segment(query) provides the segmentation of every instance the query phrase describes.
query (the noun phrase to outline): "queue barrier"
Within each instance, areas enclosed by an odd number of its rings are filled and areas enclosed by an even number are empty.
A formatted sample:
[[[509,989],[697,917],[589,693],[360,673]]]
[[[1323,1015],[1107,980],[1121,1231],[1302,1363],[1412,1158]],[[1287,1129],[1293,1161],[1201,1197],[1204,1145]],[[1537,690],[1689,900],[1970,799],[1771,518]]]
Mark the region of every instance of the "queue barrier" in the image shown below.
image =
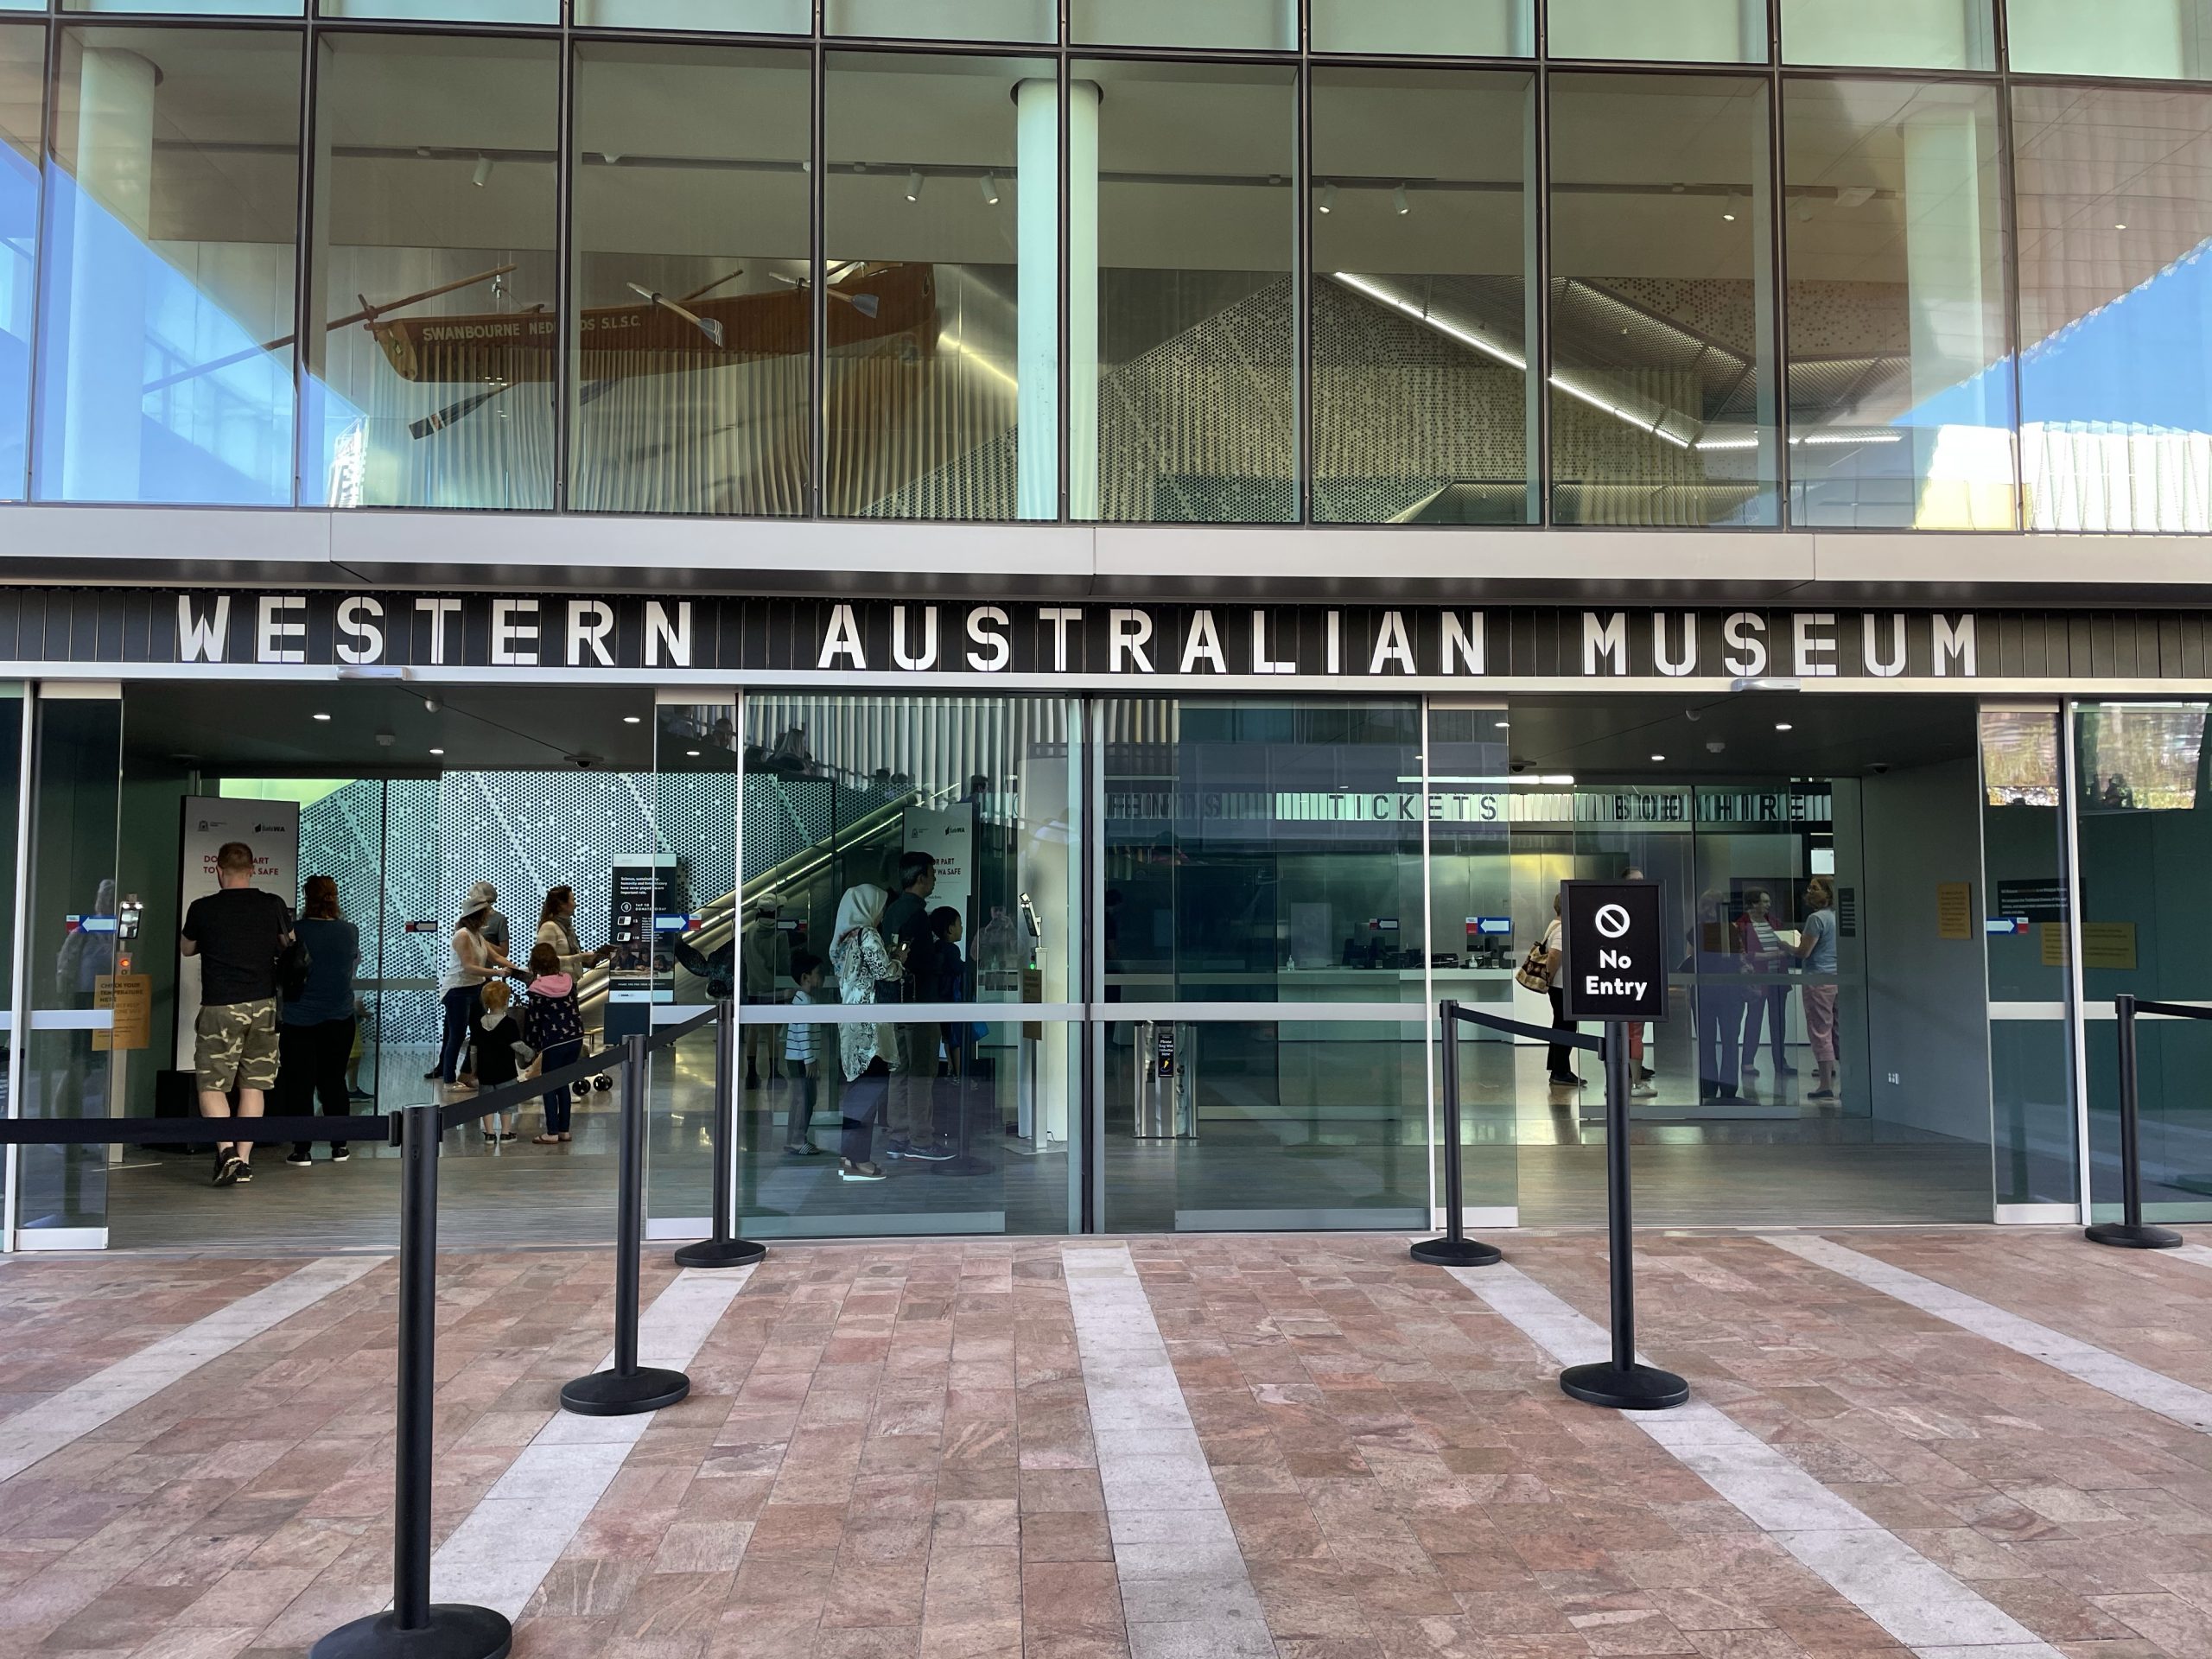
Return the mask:
[[[645,1111],[651,1054],[712,1022],[716,1025],[716,1230],[725,1243],[746,1243],[728,1236],[735,1131],[729,1086],[734,1081],[735,1010],[724,1000],[683,1022],[632,1036],[621,1046],[537,1077],[484,1092],[450,1107],[425,1103],[375,1116],[283,1116],[253,1118],[0,1120],[0,1145],[53,1145],[381,1141],[401,1150],[393,1593],[391,1609],[355,1620],[326,1634],[310,1649],[310,1659],[505,1659],[512,1645],[512,1623],[493,1608],[430,1602],[437,1198],[440,1151],[443,1135],[618,1067],[625,1077],[619,1138],[614,1368],[564,1386],[563,1408],[579,1414],[617,1414],[655,1409],[686,1397],[690,1380],[681,1372],[638,1365]]]
[[[2201,1020],[2212,1019],[2212,1008],[2144,999],[2124,994],[2114,998],[2116,1025],[2123,1212],[2122,1221],[2087,1225],[2083,1231],[2089,1241],[2113,1247],[2139,1249],[2171,1249],[2184,1243],[2179,1232],[2144,1224],[2140,1173],[2139,1122],[2139,1081],[2136,1022],[2139,1013]],[[2085,1215],[2088,1209],[2090,1172],[2082,1171]]]

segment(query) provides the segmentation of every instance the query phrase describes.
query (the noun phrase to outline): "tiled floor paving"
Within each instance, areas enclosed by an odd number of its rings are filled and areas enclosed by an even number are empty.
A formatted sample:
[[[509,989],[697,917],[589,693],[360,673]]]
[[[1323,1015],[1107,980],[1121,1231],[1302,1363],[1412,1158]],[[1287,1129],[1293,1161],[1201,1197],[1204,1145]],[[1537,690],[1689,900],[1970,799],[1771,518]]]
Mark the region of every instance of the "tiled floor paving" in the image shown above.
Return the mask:
[[[2107,1380],[2212,1392],[2212,1254],[2101,1251],[2067,1230],[1821,1232],[1840,1254],[1747,1233],[1647,1234],[1638,1241],[1642,1348],[1691,1380],[1700,1412],[1660,1433],[1560,1395],[1556,1355],[1606,1317],[1604,1240],[1585,1232],[1503,1234],[1510,1274],[1454,1275],[1409,1262],[1400,1238],[1349,1236],[879,1242],[781,1246],[742,1280],[647,1266],[646,1350],[689,1356],[692,1398],[619,1434],[557,1414],[557,1387],[605,1360],[613,1299],[605,1251],[451,1255],[441,1285],[435,1594],[518,1607],[517,1654],[667,1659],[1578,1659],[1578,1656],[1701,1655],[1712,1659],[2212,1659],[2212,1435]],[[123,1255],[0,1262],[0,1436],[49,1435],[54,1449],[0,1484],[0,1658],[267,1659],[379,1605],[389,1589],[394,1269],[384,1256],[231,1261]]]

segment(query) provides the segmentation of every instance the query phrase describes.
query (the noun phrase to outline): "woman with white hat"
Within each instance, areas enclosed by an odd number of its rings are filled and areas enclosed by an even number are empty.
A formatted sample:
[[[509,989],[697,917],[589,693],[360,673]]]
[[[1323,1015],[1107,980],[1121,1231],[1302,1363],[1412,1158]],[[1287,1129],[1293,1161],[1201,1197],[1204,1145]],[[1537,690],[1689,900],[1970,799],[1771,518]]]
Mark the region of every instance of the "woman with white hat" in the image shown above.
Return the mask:
[[[426,1077],[450,1086],[457,1081],[458,1068],[470,1040],[470,1027],[480,1003],[480,988],[487,981],[516,971],[504,952],[487,939],[483,928],[498,895],[489,882],[478,882],[471,890],[451,937],[452,960],[440,982],[443,1016],[438,1064]]]

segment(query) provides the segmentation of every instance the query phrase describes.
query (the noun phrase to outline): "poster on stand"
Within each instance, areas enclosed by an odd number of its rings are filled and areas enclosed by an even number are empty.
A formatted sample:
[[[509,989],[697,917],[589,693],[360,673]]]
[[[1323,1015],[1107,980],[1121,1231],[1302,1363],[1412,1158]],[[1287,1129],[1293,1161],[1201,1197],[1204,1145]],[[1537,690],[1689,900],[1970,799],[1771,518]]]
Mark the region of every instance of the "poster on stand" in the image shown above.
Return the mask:
[[[181,919],[194,899],[218,890],[216,857],[223,844],[235,841],[248,844],[255,856],[254,886],[276,893],[296,912],[298,901],[299,804],[270,799],[187,797],[181,802],[182,823],[177,914]],[[179,950],[174,1062],[177,1070],[190,1071],[194,1065],[194,1027],[200,1004],[200,965]]]
[[[928,903],[931,910],[948,906],[958,912],[971,942],[976,935],[977,921],[970,908],[974,880],[975,805],[970,802],[942,808],[909,807],[903,814],[903,852],[928,852],[935,860],[936,885]]]
[[[611,861],[608,938],[610,944],[608,995],[612,1003],[672,1001],[675,963],[671,941],[683,932],[690,918],[669,913],[676,860],[671,855],[623,855]]]

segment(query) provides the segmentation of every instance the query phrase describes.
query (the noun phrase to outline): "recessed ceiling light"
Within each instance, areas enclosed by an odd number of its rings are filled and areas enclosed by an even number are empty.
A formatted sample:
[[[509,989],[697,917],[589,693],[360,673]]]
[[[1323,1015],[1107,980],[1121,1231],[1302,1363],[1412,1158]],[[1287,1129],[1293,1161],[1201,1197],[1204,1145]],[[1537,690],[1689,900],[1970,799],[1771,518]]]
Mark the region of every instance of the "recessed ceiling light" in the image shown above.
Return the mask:
[[[1778,732],[1788,732],[1793,729],[1791,722],[1777,722],[1773,729]]]
[[[641,717],[633,715],[622,717],[624,724],[640,724]]]
[[[1510,721],[1501,719],[1495,722],[1496,729],[1510,729]]]
[[[1662,753],[1655,753],[1649,757],[1653,763],[1664,762],[1667,757]]]
[[[333,716],[326,712],[316,712],[311,716],[315,721],[326,722],[331,721]]]
[[[446,753],[442,747],[431,747],[428,752],[434,756],[442,756]]]
[[[2116,231],[2124,232],[2129,227],[2123,222],[2114,224],[2113,227]]]
[[[688,756],[695,758],[699,757],[702,752],[696,749],[692,749],[685,751]]]

